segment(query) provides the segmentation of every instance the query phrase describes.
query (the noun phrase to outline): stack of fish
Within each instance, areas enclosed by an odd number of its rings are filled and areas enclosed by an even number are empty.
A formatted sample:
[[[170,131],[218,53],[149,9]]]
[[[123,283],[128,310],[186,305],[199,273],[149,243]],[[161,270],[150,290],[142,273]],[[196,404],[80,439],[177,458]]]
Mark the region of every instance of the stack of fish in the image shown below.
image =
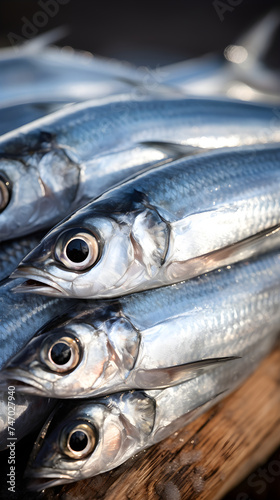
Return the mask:
[[[141,71],[115,63],[103,63],[85,70],[86,90],[75,97],[76,81],[62,93],[62,73],[51,65],[61,60],[62,72],[70,63],[65,56],[48,49],[39,57],[27,46],[17,58],[31,61],[40,75],[41,64],[46,69],[35,96],[14,100],[10,88],[12,107],[23,106],[35,119],[38,111],[49,114],[19,128],[9,122],[6,130],[14,129],[0,137],[0,231],[1,245],[0,280],[1,387],[2,394],[0,441],[2,449],[8,444],[7,390],[16,387],[17,398],[15,431],[18,439],[47,417],[31,455],[26,473],[37,489],[74,481],[112,469],[140,450],[162,439],[233,391],[255,368],[276,342],[279,333],[280,269],[280,122],[274,106],[218,99],[181,97],[179,90],[160,83],[153,91],[136,94],[137,82],[141,81]],[[100,81],[107,81],[110,96],[100,98],[100,85],[89,86],[92,72],[99,70]],[[53,85],[52,102],[44,100],[46,74]],[[13,68],[13,58],[5,53],[0,62],[4,67]],[[52,112],[54,108],[73,101],[82,101]],[[73,63],[84,63],[76,53]],[[98,99],[84,101],[95,93]]]

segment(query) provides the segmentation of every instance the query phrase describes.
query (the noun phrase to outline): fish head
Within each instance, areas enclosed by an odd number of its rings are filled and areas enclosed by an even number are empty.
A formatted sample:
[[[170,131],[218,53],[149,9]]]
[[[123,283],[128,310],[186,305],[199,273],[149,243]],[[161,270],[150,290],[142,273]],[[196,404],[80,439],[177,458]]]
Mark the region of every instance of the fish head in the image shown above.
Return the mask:
[[[27,169],[25,165],[20,160],[12,159],[0,158],[0,230],[1,240],[9,239],[14,234],[18,234],[22,227],[26,227],[26,223],[35,221],[33,211],[34,207],[34,203],[40,192],[40,188],[34,175],[34,169]]]
[[[103,298],[117,296],[136,290],[139,283],[156,273],[162,262],[168,246],[168,231],[167,226],[156,212],[146,207],[142,210],[129,212],[118,211],[115,205],[106,206],[107,210],[100,210],[98,206],[87,206],[60,224],[46,236],[38,246],[22,261],[12,277],[23,277],[32,280],[25,283],[18,291],[26,291],[54,296],[64,296],[80,298]]]
[[[135,453],[141,444],[143,436],[149,435],[153,428],[155,411],[153,401],[141,393],[127,393],[102,398],[69,403],[72,407],[69,411],[64,403],[58,411],[54,412],[43,428],[32,451],[25,476],[32,479],[31,488],[38,489],[79,480],[110,470],[119,465]]]
[[[128,320],[105,308],[100,308],[94,313],[84,314],[80,318],[66,321],[63,325],[43,331],[28,342],[24,348],[9,361],[2,373],[4,377],[11,380],[21,393],[33,394],[55,398],[87,397],[102,393],[108,392],[123,382],[133,367],[138,353],[139,341],[139,335]]]
[[[42,241],[22,262],[12,277],[19,276],[34,280],[26,283],[21,290],[55,296],[83,297],[102,296],[102,292],[111,289],[122,277],[133,262],[134,253],[129,231],[129,226],[120,222],[109,216],[96,214],[97,216],[73,218],[73,223],[71,218],[50,232]]]
[[[79,404],[73,409],[68,412],[65,405],[53,414],[43,427],[32,452],[25,475],[33,478],[32,487],[38,489],[79,480],[92,475],[91,470],[98,472],[98,464],[101,469],[106,466],[106,460],[113,460],[119,449],[121,438],[121,428],[118,421],[118,416],[109,411],[105,405],[94,403],[96,404]]]
[[[71,209],[72,203],[75,198],[80,174],[79,169],[75,163],[69,159],[63,148],[53,147],[44,143],[42,138],[40,143],[41,147],[36,143],[28,149],[22,138],[22,142],[9,145],[10,141],[2,146],[0,144],[0,240],[5,240],[16,236],[20,236],[51,225],[67,215]],[[29,137],[27,133],[26,143]],[[2,147],[6,151],[1,151]]]

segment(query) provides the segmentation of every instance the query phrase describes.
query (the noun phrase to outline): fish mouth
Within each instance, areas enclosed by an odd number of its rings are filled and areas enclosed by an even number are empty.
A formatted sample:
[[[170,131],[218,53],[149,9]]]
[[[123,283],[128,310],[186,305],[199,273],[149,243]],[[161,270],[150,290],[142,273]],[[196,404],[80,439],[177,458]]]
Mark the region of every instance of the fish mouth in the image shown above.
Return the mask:
[[[42,275],[40,270],[35,270],[34,268],[26,266],[20,266],[10,275],[10,279],[22,278],[26,278],[28,276],[27,280],[13,288],[13,291],[17,293],[34,293],[48,296],[57,297],[62,297],[68,296],[64,289],[55,282],[52,278],[48,276]]]
[[[47,488],[53,487],[76,481],[74,480],[76,479],[67,480],[66,478],[64,479],[54,479],[56,478],[50,479],[44,479],[34,478],[32,479],[28,478],[26,482],[26,486],[27,490],[32,491],[41,491],[46,489]]]
[[[3,369],[1,373],[3,376],[3,382],[1,377],[0,384],[0,390],[3,385],[5,380],[8,380],[10,384],[14,385],[19,392],[21,393],[34,395],[51,397],[46,390],[43,384],[42,384],[33,378],[28,376],[25,371],[19,368],[17,369],[8,367]]]
[[[42,285],[42,282],[36,280],[30,279],[25,282],[19,285],[12,289],[13,292],[18,293],[33,293],[47,296],[58,297],[65,296],[65,295],[62,291],[55,287],[49,284],[46,284]]]
[[[26,480],[26,486],[28,490],[33,491],[40,491],[46,488],[52,487],[76,481],[77,480],[70,475],[65,473],[57,472],[50,468],[46,468],[38,469],[30,467],[25,470],[24,476]]]

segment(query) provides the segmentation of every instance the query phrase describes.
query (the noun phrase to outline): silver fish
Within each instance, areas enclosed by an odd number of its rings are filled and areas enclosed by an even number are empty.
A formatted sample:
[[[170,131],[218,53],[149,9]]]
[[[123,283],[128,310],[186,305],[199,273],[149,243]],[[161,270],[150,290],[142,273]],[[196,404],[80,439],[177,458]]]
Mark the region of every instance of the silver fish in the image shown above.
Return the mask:
[[[0,392],[0,451],[4,450],[13,440],[17,442],[29,433],[37,428],[44,423],[45,420],[55,405],[55,401],[48,398],[42,398],[34,396],[21,394],[7,381],[5,389]]]
[[[12,276],[32,279],[18,290],[61,297],[94,298],[107,298],[178,282],[248,257],[252,252],[252,247],[248,246],[246,252],[240,242],[280,223],[280,147],[274,146],[257,148],[244,148],[213,152],[182,160],[149,171],[109,191],[71,216],[51,231],[33,251],[26,257]]]
[[[23,125],[47,115],[60,109],[70,103],[66,102],[54,102],[51,101],[42,103],[33,102],[25,104],[19,104],[11,106],[0,106],[0,135],[4,134],[10,131]]]
[[[27,234],[51,225],[114,185],[151,165],[187,154],[195,148],[209,149],[280,141],[280,121],[273,108],[229,101],[185,99],[161,100],[143,99],[133,100],[126,96],[102,100],[98,105],[96,101],[71,106],[4,135],[0,139],[0,241]],[[178,148],[170,143],[177,143],[181,148],[178,155]]]
[[[24,54],[35,54],[39,55],[41,51],[47,47],[48,45],[53,44],[62,39],[69,34],[69,30],[61,26],[61,27],[53,29],[38,35],[34,38],[26,40],[23,39],[21,43],[15,46],[8,45],[10,46],[1,47],[0,52],[0,61],[4,60],[18,57],[19,53]]]
[[[275,36],[280,24],[280,17],[279,10],[273,10],[259,20],[236,41],[225,48],[223,57],[219,55],[208,54],[196,59],[191,59],[159,68],[154,76],[160,78],[166,85],[175,86],[187,95],[216,96],[226,96],[247,101],[273,102],[280,104],[280,75],[279,70],[271,70],[265,63],[265,57],[272,47]]]
[[[59,320],[44,328],[43,332],[34,338],[7,364],[3,373],[19,390],[27,393],[59,398],[75,398],[90,397],[130,389],[154,389],[173,385],[194,377],[215,365],[221,357],[238,357],[243,351],[266,337],[274,337],[279,332],[280,312],[280,252],[263,256],[250,262],[240,263],[179,284],[124,297],[110,302],[81,304],[77,312],[72,311]]]
[[[31,479],[30,487],[39,490],[48,487],[80,480],[113,469],[141,450],[165,438],[195,418],[204,411],[208,409],[234,389],[248,376],[271,347],[271,337],[250,347],[249,351],[243,353],[244,357],[236,360],[232,360],[187,382],[159,391],[138,391],[114,394],[102,399],[83,400],[73,403],[64,403],[60,409],[50,417],[43,428],[34,447],[25,476]]]
[[[277,49],[276,40],[280,25],[280,12],[278,7],[269,12],[257,22],[234,44],[227,47],[224,52],[225,57],[231,66],[235,76],[235,80],[244,82],[248,89],[247,95],[250,99],[250,94],[254,99],[254,95],[263,99],[271,97],[274,101],[279,103],[280,75],[279,67],[273,70],[266,63],[267,56],[272,49]],[[234,94],[230,88],[228,94],[231,98],[236,96],[238,91]],[[231,86],[234,87],[234,81]]]
[[[121,93],[128,92],[133,88],[143,86],[145,73],[130,64],[91,55],[88,53],[71,50],[64,50],[58,47],[41,47],[38,43],[38,47],[23,46],[17,50],[2,50],[0,56],[0,104],[15,105],[31,103],[35,101],[43,103],[49,101],[50,96],[55,101],[63,101],[74,102]]]
[[[40,328],[48,321],[60,313],[60,314],[68,308],[73,307],[75,302],[55,299],[31,295],[24,295],[18,296],[12,293],[13,283],[8,281],[0,284],[0,342],[1,346],[0,357],[0,371],[10,357],[16,353],[36,332]],[[0,381],[2,384],[1,377],[1,371],[0,374]]]

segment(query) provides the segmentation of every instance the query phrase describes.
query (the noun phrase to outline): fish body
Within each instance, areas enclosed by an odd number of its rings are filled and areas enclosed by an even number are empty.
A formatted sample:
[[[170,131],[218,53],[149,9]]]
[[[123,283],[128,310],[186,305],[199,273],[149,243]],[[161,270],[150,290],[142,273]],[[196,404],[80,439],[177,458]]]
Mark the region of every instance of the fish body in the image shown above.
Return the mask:
[[[43,232],[34,233],[24,237],[11,240],[7,242],[2,242],[0,250],[0,282],[9,277],[9,276],[19,263],[34,247],[38,245],[40,241],[45,234],[44,230]]]
[[[242,64],[235,61],[231,63],[230,59],[246,57],[246,48],[241,45],[236,44],[228,46],[224,51],[228,60],[223,60],[222,56],[204,56],[198,59],[184,61],[160,68],[159,72],[163,74],[163,82],[171,87],[177,88],[185,95],[217,98],[222,96],[248,102],[256,102],[270,104],[274,104],[276,110],[280,100],[279,94],[280,76],[279,72],[270,70],[263,65],[250,60]]]
[[[49,100],[48,102],[38,103],[36,102],[26,103],[8,106],[0,106],[0,135],[4,134],[30,122],[38,119],[60,109],[66,105],[71,103],[71,100],[69,103],[64,101],[61,102],[57,101],[53,102]]]
[[[21,394],[15,390],[14,386],[10,385],[7,380],[6,389],[0,392],[0,451],[4,450],[13,439],[17,442],[29,433],[42,425],[47,417],[49,415],[55,404],[54,400],[47,398],[42,398],[34,396]]]
[[[0,287],[0,341],[1,345],[0,362],[0,368],[1,370],[11,356],[15,354],[36,332],[41,327],[48,321],[64,310],[75,305],[72,301],[61,300],[31,295],[17,295],[12,292],[14,285],[11,281],[4,281]],[[1,384],[2,383],[1,372],[0,373]]]
[[[178,150],[169,145],[175,143],[181,147],[209,149],[259,143],[276,142],[280,140],[280,122],[273,108],[231,101],[194,99],[131,99],[127,96],[118,96],[98,102],[94,101],[73,105],[4,135],[0,139],[0,240],[11,239],[51,225],[118,183],[153,164],[178,157]]]
[[[280,148],[273,145],[265,147],[243,148],[213,152],[177,161],[165,166],[155,168],[109,191],[71,216],[53,229],[23,261],[13,275],[33,280],[19,289],[52,295],[82,298],[107,298],[179,282],[220,267],[248,257],[240,243],[280,223]],[[232,252],[236,244],[238,249],[235,256]]]
[[[42,430],[31,454],[26,474],[30,481],[30,486],[35,489],[39,489],[80,480],[113,469],[141,450],[165,438],[201,414],[232,391],[248,376],[271,347],[271,339],[267,338],[251,347],[243,358],[229,361],[226,365],[217,367],[187,382],[159,391],[137,391],[113,394],[104,398],[65,403],[48,420]]]
[[[240,263],[182,283],[123,297],[102,303],[88,302],[80,305],[77,311],[72,311],[48,325],[23,348],[7,365],[3,375],[12,380],[18,391],[58,398],[76,398],[91,397],[123,390],[160,388],[173,385],[196,376],[213,367],[221,358],[238,357],[247,349],[266,338],[275,338],[279,331],[280,313],[279,309],[280,293],[280,253],[275,252],[244,263]],[[65,361],[61,360],[55,349],[65,348]]]
[[[36,101],[44,103],[48,101],[50,94],[54,100],[66,100],[75,102],[92,98],[97,98],[116,93],[129,91],[133,85],[140,85],[143,79],[143,73],[132,66],[121,62],[98,57],[93,57],[81,52],[63,50],[57,47],[38,47],[40,50],[31,50],[23,47],[17,51],[2,51],[0,55],[0,102],[11,105],[24,104]]]
[[[196,59],[191,59],[159,68],[157,72],[161,75],[165,85],[175,86],[187,95],[216,96],[225,96],[246,101],[255,101],[279,104],[280,72],[276,69],[272,70],[266,63],[267,56],[277,48],[275,43],[277,30],[279,28],[280,20],[279,10],[275,9],[264,16],[232,44],[227,46],[224,51],[224,56],[209,54]]]

